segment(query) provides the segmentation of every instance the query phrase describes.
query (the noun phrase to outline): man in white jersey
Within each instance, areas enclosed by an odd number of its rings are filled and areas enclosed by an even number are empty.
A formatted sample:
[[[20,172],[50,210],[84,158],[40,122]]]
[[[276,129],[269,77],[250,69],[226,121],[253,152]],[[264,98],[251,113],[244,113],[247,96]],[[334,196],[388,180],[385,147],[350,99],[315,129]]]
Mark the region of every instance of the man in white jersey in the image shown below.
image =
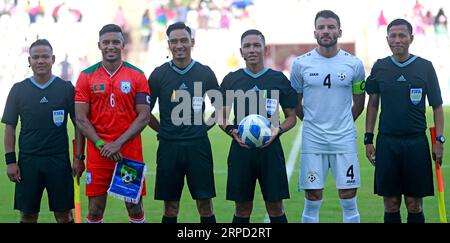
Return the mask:
[[[365,74],[362,62],[357,58],[342,50],[337,47],[337,40],[341,37],[340,18],[333,12],[326,9],[317,13],[315,20],[315,29],[314,34],[318,44],[317,48],[303,55],[296,58],[291,67],[291,85],[297,92],[299,96],[299,105],[297,109],[297,116],[303,121],[302,148],[299,184],[299,191],[305,189],[305,203],[302,216],[302,223],[319,223],[319,209],[322,201],[324,185],[330,167],[339,193],[340,203],[343,210],[343,223],[360,223],[360,218],[356,201],[356,193],[360,183],[359,165],[357,156],[356,133],[354,122],[364,109],[364,102],[365,98],[364,87]]]

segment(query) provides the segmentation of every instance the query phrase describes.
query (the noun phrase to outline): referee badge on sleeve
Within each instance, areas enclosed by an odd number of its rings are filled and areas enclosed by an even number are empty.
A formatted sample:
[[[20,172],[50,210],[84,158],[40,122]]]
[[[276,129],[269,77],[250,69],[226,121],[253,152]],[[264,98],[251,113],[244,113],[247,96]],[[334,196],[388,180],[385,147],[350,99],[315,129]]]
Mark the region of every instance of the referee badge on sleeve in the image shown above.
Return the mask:
[[[278,100],[276,99],[267,98],[266,101],[266,108],[267,114],[271,116],[274,115],[278,107]]]
[[[192,97],[192,107],[194,112],[201,112],[203,107],[203,97]]]
[[[63,124],[65,116],[64,115],[64,110],[54,110],[53,112],[52,110],[53,116],[53,121],[55,125],[59,127],[60,126]]]
[[[422,88],[411,88],[410,91],[410,99],[413,105],[416,105],[420,103],[422,99]]]

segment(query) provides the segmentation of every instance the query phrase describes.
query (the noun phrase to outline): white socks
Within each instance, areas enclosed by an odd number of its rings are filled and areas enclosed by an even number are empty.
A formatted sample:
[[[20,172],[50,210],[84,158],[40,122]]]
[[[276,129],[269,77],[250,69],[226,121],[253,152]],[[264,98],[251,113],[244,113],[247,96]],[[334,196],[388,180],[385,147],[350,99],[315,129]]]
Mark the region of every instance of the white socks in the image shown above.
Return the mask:
[[[302,215],[302,223],[318,223],[319,221],[319,211],[322,201],[322,200],[315,201],[311,201],[305,198],[305,203]]]
[[[357,205],[357,201],[356,196],[349,199],[340,199],[340,204],[343,211],[343,223],[360,223],[360,215],[358,211]],[[319,211],[322,201],[323,200],[316,201],[312,201],[305,198],[305,202],[303,211],[302,216],[302,223],[319,223]]]
[[[360,216],[358,211],[357,204],[356,195],[355,197],[348,199],[340,199],[340,204],[343,211],[343,223],[360,223]]]

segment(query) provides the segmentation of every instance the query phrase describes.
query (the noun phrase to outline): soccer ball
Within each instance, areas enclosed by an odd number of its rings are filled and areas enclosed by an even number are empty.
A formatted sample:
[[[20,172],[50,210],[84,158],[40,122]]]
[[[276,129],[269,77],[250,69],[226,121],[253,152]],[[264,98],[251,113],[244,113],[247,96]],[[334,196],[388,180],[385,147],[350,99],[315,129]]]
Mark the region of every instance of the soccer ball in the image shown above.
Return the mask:
[[[252,148],[257,148],[262,146],[270,139],[271,135],[271,127],[270,123],[268,119],[260,115],[254,114],[245,117],[240,123],[238,129],[239,136],[245,144]]]

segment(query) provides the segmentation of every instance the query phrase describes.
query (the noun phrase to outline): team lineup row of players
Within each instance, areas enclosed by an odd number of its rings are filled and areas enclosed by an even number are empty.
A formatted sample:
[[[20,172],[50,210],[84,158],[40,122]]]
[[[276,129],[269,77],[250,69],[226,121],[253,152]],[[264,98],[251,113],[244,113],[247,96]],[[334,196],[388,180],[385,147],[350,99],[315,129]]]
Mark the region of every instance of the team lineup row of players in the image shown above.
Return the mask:
[[[407,52],[413,38],[409,23],[403,20],[395,22],[387,28],[394,30],[393,45],[389,42],[393,56],[379,60],[374,66],[366,84],[363,65],[361,60],[336,47],[341,33],[339,17],[330,11],[320,11],[315,18],[317,48],[297,58],[292,65],[290,80],[280,72],[264,67],[265,42],[264,35],[256,30],[247,30],[241,37],[241,51],[246,67],[228,74],[219,86],[213,70],[191,58],[191,49],[195,44],[190,28],[182,23],[175,23],[167,28],[168,43],[173,59],[154,70],[147,80],[142,71],[130,64],[122,61],[123,37],[120,27],[113,25],[105,25],[99,33],[99,46],[104,60],[81,72],[75,88],[51,74],[52,50],[50,43],[38,39],[30,48],[30,62],[34,76],[16,84],[10,92],[2,122],[15,129],[19,115],[21,119],[19,162],[17,166],[14,149],[5,143],[9,178],[16,182],[21,180],[19,171],[28,170],[26,161],[35,161],[38,155],[43,162],[49,156],[68,152],[67,114],[76,120],[76,156],[72,170],[78,179],[86,169],[86,194],[89,198],[88,222],[101,222],[106,204],[106,193],[117,161],[124,157],[143,162],[142,144],[139,133],[148,125],[158,132],[158,141],[155,199],[166,201],[162,222],[176,221],[185,176],[192,196],[196,200],[202,222],[215,222],[211,198],[215,197],[212,153],[207,132],[217,121],[222,129],[233,138],[228,157],[227,199],[237,202],[232,222],[248,222],[251,215],[255,184],[258,179],[271,222],[287,222],[282,200],[290,197],[288,187],[284,155],[278,136],[295,126],[297,117],[303,121],[302,150],[300,169],[299,188],[305,190],[305,205],[301,222],[317,222],[324,183],[329,167],[334,175],[340,198],[344,222],[360,222],[356,201],[356,192],[360,182],[354,121],[363,111],[366,91],[371,95],[368,108],[365,141],[368,159],[376,166],[376,178],[397,177],[399,173],[382,165],[392,163],[397,151],[375,150],[372,139],[379,99],[382,95],[379,134],[388,136],[382,141],[398,143],[391,138],[414,139],[421,138],[423,143],[409,145],[417,164],[414,176],[396,179],[407,183],[406,187],[394,186],[391,180],[376,179],[375,194],[392,199],[402,195],[413,198],[412,211],[421,203],[421,197],[433,194],[430,156],[426,139],[422,140],[426,127],[424,97],[428,96],[429,103],[437,114],[442,105],[438,81],[431,63]],[[256,112],[267,117],[278,117],[278,106],[284,111],[285,120],[273,122],[271,139],[260,149],[251,149],[240,139],[236,127],[242,117]],[[15,208],[21,211],[25,221],[27,215],[39,212],[37,204],[41,197],[24,196],[31,192],[42,190],[48,185],[32,185],[24,180],[16,185]],[[209,90],[217,90],[224,102],[207,122],[203,122],[204,94]],[[126,203],[131,222],[145,221],[142,202],[135,205]],[[227,98],[229,91],[255,92],[255,102],[237,102],[239,97]],[[62,201],[50,203],[58,207],[50,210],[57,212],[69,212],[73,202],[67,192]],[[160,115],[159,121],[151,114],[151,110],[158,99]],[[87,169],[84,163],[84,137],[87,138]],[[436,124],[438,136],[443,134],[443,121]],[[200,113],[202,125],[189,124]],[[235,114],[234,122],[227,122],[232,106]],[[73,187],[70,176],[61,186]],[[174,113],[184,101],[188,108]],[[442,145],[435,153],[439,160],[442,156]],[[182,92],[189,95],[187,100],[178,98]],[[62,160],[67,164],[66,175],[71,163],[63,156]],[[422,173],[424,179],[417,181],[417,173]],[[145,185],[141,195],[146,194]]]

